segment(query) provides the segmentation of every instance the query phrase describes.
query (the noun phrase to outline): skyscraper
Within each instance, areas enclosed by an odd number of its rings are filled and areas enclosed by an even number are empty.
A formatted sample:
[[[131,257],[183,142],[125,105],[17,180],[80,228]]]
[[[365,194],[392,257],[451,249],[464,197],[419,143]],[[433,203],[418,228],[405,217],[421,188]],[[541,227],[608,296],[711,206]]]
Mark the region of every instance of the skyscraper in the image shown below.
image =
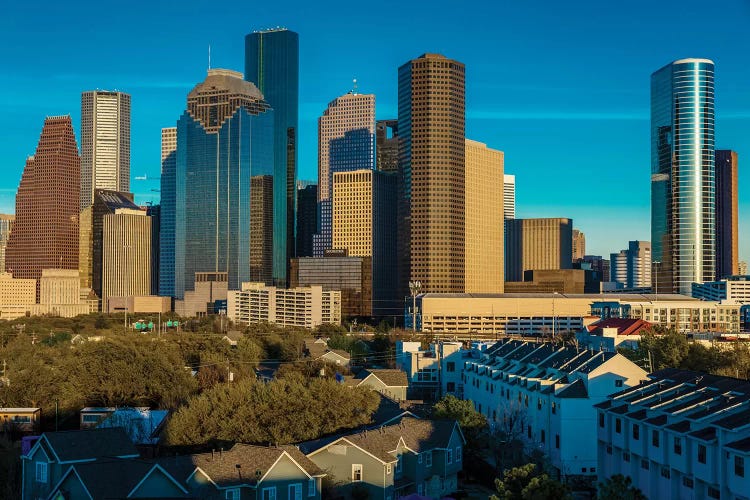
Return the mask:
[[[177,127],[162,128],[161,135],[161,191],[159,216],[158,285],[158,295],[167,296],[173,297],[175,293],[175,236],[176,222],[175,218],[176,212],[176,169]]]
[[[35,155],[27,159],[16,197],[16,218],[6,251],[6,269],[18,278],[41,279],[42,269],[78,269],[79,247],[80,168],[81,163],[70,116],[46,117]]]
[[[152,222],[146,211],[139,209],[117,208],[114,212],[103,216],[102,223],[102,311],[109,311],[108,302],[111,297],[126,297],[150,295],[151,286],[151,253],[152,245],[151,236]]]
[[[637,241],[630,241],[627,249],[622,250],[618,253],[611,254],[610,265],[611,281],[620,283],[626,288],[642,288],[651,286],[651,279],[652,263],[651,254],[652,248],[650,242]]]
[[[564,218],[542,218],[540,219],[510,219],[506,221],[507,235],[507,246],[506,281],[524,281],[524,271],[537,270],[572,269],[572,219]]]
[[[585,234],[579,230],[573,228],[572,235],[572,247],[573,263],[583,258],[586,253]]]
[[[715,154],[716,186],[716,278],[719,279],[738,274],[738,159],[737,152],[729,150],[717,150]]]
[[[93,203],[95,189],[105,189],[124,192],[129,191],[130,171],[130,144],[131,96],[122,92],[97,90],[82,92],[81,107],[81,191],[80,208],[84,209]]]
[[[486,144],[466,139],[465,159],[465,293],[503,293],[504,284],[503,197],[503,174],[504,152],[488,148]]]
[[[308,183],[305,185],[301,185],[302,181],[298,181],[297,198],[297,218],[296,249],[298,257],[313,257],[313,238],[318,226],[318,204],[317,199],[318,185],[314,183]]]
[[[250,280],[251,231],[254,226],[251,217],[252,197],[264,195],[252,189],[251,176],[274,176],[273,132],[274,114],[256,86],[242,79],[242,73],[221,69],[210,69],[204,81],[195,86],[188,95],[187,109],[178,121],[175,175],[162,175],[162,192],[174,193],[174,222],[165,216],[162,221],[162,233],[174,233],[174,296],[180,299],[194,287],[196,273],[226,274],[230,290],[240,288],[241,283]]]
[[[424,292],[464,292],[465,260],[465,192],[464,185],[465,163],[465,68],[464,64],[437,54],[425,54],[402,65],[398,71],[399,174],[402,192],[399,207],[399,291],[408,294],[408,280],[419,281]]]
[[[7,245],[10,235],[15,218],[15,216],[13,215],[0,214],[0,273],[6,272],[5,262],[5,258]]]
[[[381,171],[388,172],[397,172],[398,168],[398,120],[392,119],[387,120],[378,120],[376,123],[376,153],[377,157],[376,168]]]
[[[657,268],[660,291],[670,291],[690,295],[691,283],[713,281],[715,276],[715,175],[714,152],[714,63],[706,59],[682,59],[666,65],[651,75],[651,140],[652,236],[653,260],[660,263]]]
[[[252,32],[245,37],[245,80],[254,83],[274,111],[274,169],[272,173],[274,180],[273,235],[273,279],[279,286],[285,286],[288,281],[288,269],[289,261],[294,254],[295,234],[295,214],[297,163],[297,145],[299,82],[299,38],[297,33],[283,28],[277,28]]]
[[[318,195],[320,218],[320,231],[313,237],[313,256],[323,256],[324,252],[332,248],[332,215],[333,173],[375,168],[375,96],[371,94],[357,94],[354,90],[331,101],[323,114],[318,120]]]
[[[515,175],[504,174],[503,201],[503,211],[505,219],[511,219],[515,218],[516,211],[515,200]]]

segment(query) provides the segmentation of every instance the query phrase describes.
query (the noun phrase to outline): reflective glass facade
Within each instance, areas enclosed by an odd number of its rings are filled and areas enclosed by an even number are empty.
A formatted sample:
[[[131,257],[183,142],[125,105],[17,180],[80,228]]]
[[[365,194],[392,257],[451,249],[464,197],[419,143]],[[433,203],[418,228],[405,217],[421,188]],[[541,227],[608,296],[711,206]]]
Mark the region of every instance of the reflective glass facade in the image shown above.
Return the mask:
[[[705,59],[685,59],[669,64],[651,75],[651,132],[652,248],[660,289],[690,295],[692,282],[713,281],[715,272],[715,175],[714,150],[714,63]]]
[[[296,138],[298,126],[299,72],[299,38],[297,33],[280,28],[255,32],[245,36],[245,79],[255,84],[274,111],[275,121],[273,134],[274,146],[274,168],[272,174],[274,178],[273,279],[277,285],[286,285],[289,259],[294,255],[295,231],[295,215],[297,164]]]

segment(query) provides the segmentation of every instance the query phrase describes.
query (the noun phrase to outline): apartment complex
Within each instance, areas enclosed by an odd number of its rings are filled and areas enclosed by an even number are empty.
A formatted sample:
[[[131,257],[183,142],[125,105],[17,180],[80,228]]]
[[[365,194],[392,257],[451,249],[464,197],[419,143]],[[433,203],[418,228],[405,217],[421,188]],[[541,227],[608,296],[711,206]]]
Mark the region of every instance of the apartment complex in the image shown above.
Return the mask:
[[[473,402],[476,410],[486,416],[491,427],[507,435],[509,439],[521,439],[528,449],[540,450],[547,456],[558,477],[564,480],[576,476],[592,477],[597,475],[597,437],[591,430],[596,424],[597,412],[595,405],[605,400],[613,391],[637,385],[646,375],[645,371],[620,354],[585,350],[551,344],[508,340],[499,342],[482,353],[480,359],[465,360],[462,370],[462,398]]]
[[[746,380],[710,375],[705,373],[674,369],[666,369],[652,373],[638,385],[613,394],[605,401],[597,405],[597,447],[600,481],[618,473],[631,477],[635,486],[649,498],[674,499],[694,498],[709,499],[745,499],[750,488],[750,425],[750,385]]]
[[[523,272],[529,270],[570,269],[572,265],[572,219],[562,218],[546,218],[542,219],[514,219],[506,221],[506,281],[520,281],[524,279]]]
[[[465,232],[464,236],[465,248],[465,293],[502,293],[504,276],[503,199],[503,184],[504,152],[488,148],[485,144],[467,139],[465,153]]]
[[[262,283],[242,283],[242,290],[229,291],[227,295],[227,315],[233,321],[246,324],[266,322],[271,323],[284,327],[296,327],[313,328],[325,323],[336,324],[341,324],[341,292],[335,291],[325,291],[319,286],[304,287],[285,289],[268,286]]]
[[[651,247],[650,242],[640,241],[630,241],[627,249],[623,249],[618,254],[612,253],[610,256],[610,281],[619,283],[623,288],[646,288],[652,285],[651,280],[652,270]]]
[[[122,92],[97,90],[82,92],[81,103],[81,182],[80,209],[82,210],[93,203],[95,190],[102,189],[127,192],[130,188],[130,136],[131,114],[131,95]]]

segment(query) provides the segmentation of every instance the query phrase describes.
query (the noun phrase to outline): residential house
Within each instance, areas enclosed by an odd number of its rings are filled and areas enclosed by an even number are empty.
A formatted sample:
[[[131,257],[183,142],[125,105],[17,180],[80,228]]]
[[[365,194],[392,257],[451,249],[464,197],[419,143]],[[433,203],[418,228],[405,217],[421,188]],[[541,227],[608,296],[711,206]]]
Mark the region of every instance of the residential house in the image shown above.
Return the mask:
[[[627,347],[633,349],[637,348],[643,332],[648,330],[654,325],[641,319],[618,318],[612,317],[598,321],[583,328],[576,333],[576,338],[580,347],[597,351],[603,351],[616,352],[617,347]]]
[[[646,372],[628,359],[618,353],[583,350],[551,343],[539,343],[514,340],[503,340],[483,352],[481,359],[466,360],[463,369],[463,398],[473,402],[476,410],[485,415],[494,431],[504,434],[504,439],[520,440],[528,450],[535,449],[545,453],[560,478],[565,479],[575,475],[589,480],[597,474],[596,436],[590,431],[596,424],[597,413],[595,405],[605,400],[612,392],[636,385],[645,378]]]
[[[367,387],[397,401],[402,401],[407,399],[408,380],[405,372],[398,369],[366,369],[358,373],[356,377],[345,377],[345,384],[355,387]]]
[[[236,330],[230,330],[221,338],[226,342],[232,347],[237,347],[239,340],[243,338],[244,334],[242,331]]]
[[[614,394],[597,406],[598,416],[597,429],[599,468],[599,479],[603,480],[615,474],[629,476],[648,498],[669,499],[747,499],[750,488],[750,381],[678,369],[666,369],[652,373],[641,384]]]
[[[100,422],[96,427],[103,428],[119,427],[123,428],[133,442],[137,447],[143,456],[153,456],[160,439],[160,435],[167,420],[169,414],[169,410],[153,410],[146,408],[126,408],[117,408],[111,415]]]
[[[324,339],[304,339],[304,355],[314,360],[321,360],[347,369],[350,368],[351,360],[351,356],[348,352],[338,349],[330,349]]]
[[[462,342],[440,342],[430,344],[429,349],[423,350],[420,342],[412,342],[396,341],[396,366],[407,374],[410,399],[437,400],[441,395],[443,377],[451,378],[451,375],[443,372],[449,366],[443,361],[447,358],[453,358],[462,348]],[[458,372],[454,361],[450,366],[454,373]],[[452,388],[455,392],[455,383]]]
[[[121,428],[107,428],[82,431],[67,431],[43,433],[27,454],[21,455],[22,469],[22,500],[30,499],[47,498],[53,488],[61,479],[71,465],[95,462],[105,459],[120,458],[137,458],[139,454],[127,435]]]
[[[26,434],[31,434],[39,432],[40,428],[41,408],[0,408],[0,431],[11,432],[18,432]]]
[[[457,490],[457,473],[462,470],[464,438],[456,421],[431,421],[405,417],[399,423],[344,436],[302,447],[311,461],[331,474],[340,494],[347,499],[368,495],[371,499],[390,500],[415,493],[419,496],[440,499]]]

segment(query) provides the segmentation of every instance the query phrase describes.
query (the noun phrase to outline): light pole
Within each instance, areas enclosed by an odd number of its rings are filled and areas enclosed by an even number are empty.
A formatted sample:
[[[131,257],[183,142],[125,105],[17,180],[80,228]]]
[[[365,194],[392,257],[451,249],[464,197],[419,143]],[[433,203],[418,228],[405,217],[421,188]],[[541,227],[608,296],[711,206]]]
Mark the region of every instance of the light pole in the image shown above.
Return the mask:
[[[552,337],[551,341],[555,339],[556,327],[555,322],[556,324],[555,303],[555,299],[559,292],[555,291],[553,292],[552,303],[552,315],[553,319],[552,324]]]
[[[416,297],[421,289],[422,285],[420,281],[416,280],[414,281],[409,281],[409,287],[412,297],[412,301],[413,329],[416,333],[417,327],[416,320],[417,316],[416,311]]]

